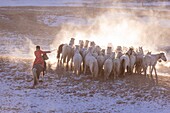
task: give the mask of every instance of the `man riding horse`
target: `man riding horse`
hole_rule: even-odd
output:
[[[36,51],[34,53],[35,57],[36,57],[34,61],[32,70],[33,72],[34,78],[34,82],[33,87],[36,85],[39,79],[39,76],[42,71],[44,76],[44,71],[46,71],[46,65],[45,60],[49,59],[48,58],[46,54],[47,53],[51,53],[51,51],[42,51],[40,48],[40,46],[36,46]]]

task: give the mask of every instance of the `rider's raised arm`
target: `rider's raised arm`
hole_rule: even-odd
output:
[[[51,51],[42,51],[41,49],[42,54],[51,53]]]
[[[51,53],[51,51],[42,51],[46,53]]]

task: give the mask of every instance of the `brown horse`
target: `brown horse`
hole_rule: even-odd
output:
[[[58,63],[61,61],[60,56],[61,52],[62,54],[62,49],[64,45],[65,44],[60,44],[57,51],[57,55]]]
[[[43,73],[43,77],[44,75],[44,71],[46,71],[46,64],[45,60],[48,60],[48,56],[46,54],[42,54],[44,55],[42,56],[44,61],[44,68],[39,64],[35,64],[32,69],[32,71],[34,79],[33,87],[34,87],[38,84],[39,80],[39,78],[42,71]]]

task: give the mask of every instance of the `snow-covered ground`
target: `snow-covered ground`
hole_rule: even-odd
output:
[[[88,19],[72,16],[67,15],[63,16],[49,15],[42,15],[44,16],[40,16],[37,18],[39,22],[43,23],[50,26],[61,26],[63,24],[71,24],[81,26],[85,26],[90,25],[93,23],[88,21],[91,19],[86,20]]]
[[[147,84],[150,82],[146,82],[147,79],[143,81],[139,81],[139,84],[133,85],[133,81],[127,79],[121,80],[111,81],[103,82],[105,81],[95,80],[91,79],[89,76],[85,75],[77,76],[68,72],[63,75],[62,69],[56,69],[62,73],[62,74],[57,73],[49,69],[47,74],[45,75],[44,82],[40,83],[36,89],[31,89],[32,82],[32,77],[30,72],[31,60],[17,59],[16,58],[12,59],[5,58],[2,63],[2,58],[0,61],[0,78],[1,76],[0,83],[1,85],[0,90],[1,94],[0,95],[0,113],[13,112],[21,113],[40,112],[53,112],[57,113],[74,112],[101,112],[124,113],[169,113],[170,109],[168,89],[161,86],[156,86],[152,84]],[[134,78],[139,79],[143,78],[134,74]]]
[[[34,36],[30,34],[25,35],[2,30],[0,32],[0,85],[1,83],[0,92],[0,113],[29,113],[40,112],[44,113],[48,112],[50,113],[57,112],[55,113],[76,112],[95,112],[130,113],[170,113],[169,75],[169,71],[170,62],[164,64],[165,68],[161,71],[157,70],[163,74],[167,73],[167,80],[163,80],[164,76],[160,76],[159,85],[155,85],[155,81],[140,75],[133,75],[126,78],[113,81],[103,81],[100,79],[93,79],[87,75],[77,76],[70,72],[66,72],[58,66],[56,70],[49,68],[43,82],[39,84],[37,88],[33,89],[31,87],[33,82],[31,70],[34,50],[37,43],[45,50],[51,49],[50,47],[52,38]],[[107,8],[111,7],[116,8],[131,8],[146,9],[143,7],[138,8],[142,3],[116,3],[99,5],[94,3],[94,1],[86,0],[15,0],[0,0],[0,6],[71,6],[86,6],[103,7]],[[95,19],[91,19],[72,15],[62,15],[60,16],[53,14],[44,13],[37,16],[35,20],[42,24],[44,24],[48,27],[62,26],[64,24],[68,24],[74,26],[89,26],[95,22]],[[137,17],[137,20],[144,24],[155,24],[164,28],[170,28],[170,23],[168,18],[161,18],[142,16],[144,17]],[[105,15],[108,20],[116,21],[122,18],[135,17],[135,15],[122,12]],[[151,3],[144,3],[145,6],[163,7],[167,11],[169,11],[170,2],[153,2]],[[0,13],[1,20],[9,22],[11,18],[10,18],[5,15]],[[56,63],[56,53],[52,53],[54,62]],[[38,10],[43,12],[44,9],[30,9],[31,10]],[[129,25],[125,23],[124,29]],[[104,27],[108,27],[107,23]]]
[[[63,16],[51,15],[44,15],[37,17],[37,18],[40,23],[44,23],[45,25],[52,26],[61,26],[63,24],[70,24],[80,26],[88,26],[92,25],[95,21],[94,19],[90,19],[70,16],[68,15]],[[139,20],[145,24],[152,24],[150,23],[158,25],[162,27],[165,27],[170,28],[170,21],[169,19],[159,18],[159,19],[156,17],[151,17],[143,16],[145,17],[141,17]],[[106,15],[108,19],[114,19],[116,20],[117,18],[126,17],[134,17],[136,16],[132,14],[122,13],[117,13]],[[170,15],[169,16],[170,18]]]

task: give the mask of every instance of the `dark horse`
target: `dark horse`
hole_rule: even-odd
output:
[[[33,87],[37,85],[39,81],[39,78],[42,71],[43,73],[43,77],[44,75],[44,71],[46,71],[46,64],[45,60],[48,60],[48,56],[46,54],[42,54],[44,55],[42,56],[44,61],[44,68],[39,64],[35,64],[33,67],[32,71],[34,79]]]
[[[60,44],[62,45],[59,45],[57,53],[58,64],[60,61],[60,54],[62,53],[62,49],[64,45],[65,44]]]

